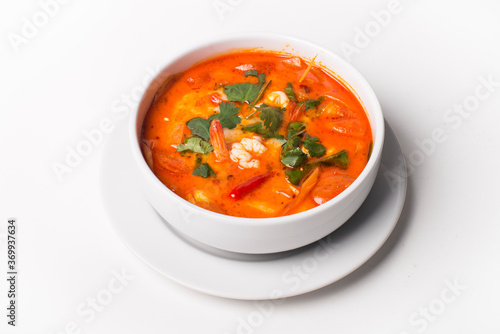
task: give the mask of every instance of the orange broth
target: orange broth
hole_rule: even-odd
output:
[[[275,217],[301,212],[322,204],[341,193],[357,178],[367,164],[372,144],[372,133],[365,110],[355,94],[340,81],[319,66],[314,65],[307,71],[309,63],[298,57],[266,52],[241,52],[223,55],[199,63],[179,74],[175,78],[151,105],[143,124],[142,137],[142,147],[146,160],[156,176],[177,195],[205,209],[232,216],[258,218]],[[235,116],[241,120],[234,129],[222,128],[211,130],[209,139],[205,134],[205,142],[213,146],[213,151],[205,154],[179,149],[191,137],[197,137],[186,124],[194,118],[207,119],[221,110],[220,103],[232,103],[234,108],[240,108]],[[301,152],[297,153],[305,162],[292,168],[281,161],[282,146],[295,135],[287,133],[291,121],[303,123],[306,129],[296,135]],[[282,117],[281,125],[273,134],[279,138],[264,138],[261,134],[241,129],[261,122],[263,130],[270,134],[269,128],[265,126],[265,112],[251,107],[251,102],[263,109],[262,103],[274,109],[266,113]],[[230,85],[245,83],[259,85],[262,96],[256,101],[226,101],[229,95],[227,90]],[[319,164],[313,165],[315,161],[334,155],[343,150],[347,152],[348,166]],[[311,156],[311,151],[304,148],[306,137],[317,137],[325,152],[320,156]],[[265,148],[264,152],[246,150],[251,156],[250,161],[233,148],[240,147],[243,138],[248,147],[257,140]],[[292,185],[285,173],[293,170],[303,174],[302,182]],[[291,86],[295,102],[284,92],[288,82]],[[262,179],[255,181],[245,188],[245,183],[263,175]],[[265,74],[265,81],[259,81],[257,74]],[[244,191],[234,196],[234,189],[242,190],[242,183]],[[207,165],[214,171],[207,174]],[[216,128],[214,119],[209,126]],[[199,175],[192,175],[196,168]],[[303,101],[317,100],[308,104]],[[298,82],[305,72],[305,78]]]

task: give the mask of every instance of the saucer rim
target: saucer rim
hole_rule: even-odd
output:
[[[243,291],[222,291],[225,289],[215,289],[203,284],[203,279],[196,284],[192,280],[188,283],[173,272],[165,272],[165,268],[159,268],[158,262],[147,258],[130,236],[126,234],[122,226],[116,221],[116,214],[110,207],[107,185],[109,180],[104,177],[109,160],[116,152],[110,152],[117,144],[124,150],[128,150],[128,138],[119,139],[119,135],[124,133],[124,127],[118,128],[107,138],[101,159],[100,176],[101,198],[107,216],[115,232],[133,253],[159,273],[184,286],[203,293],[226,298],[244,300],[265,300],[296,296],[320,289],[342,279],[358,269],[377,253],[391,235],[398,221],[404,207],[407,188],[407,173],[401,146],[393,130],[386,120],[386,140],[394,140],[394,147],[400,152],[390,152],[391,155],[402,156],[403,167],[399,173],[402,173],[396,197],[397,204],[392,210],[392,216],[385,228],[387,229],[376,245],[371,248],[362,259],[340,274],[332,275],[332,279],[323,281],[319,284],[313,284],[306,288],[286,292],[274,298],[267,291],[263,293],[247,293]],[[228,259],[199,248],[177,235],[178,231],[173,231],[169,223],[166,230],[187,245],[200,253],[199,258],[208,256],[215,261],[230,261],[229,265],[235,261],[241,264],[247,262],[233,259]],[[296,252],[292,257],[296,258],[295,263],[299,262],[309,252],[300,250],[310,248],[324,239],[322,239],[307,246],[288,252]],[[143,194],[132,193],[136,196],[141,196],[146,202],[149,211],[154,213],[165,226],[165,221],[158,215],[154,209],[145,199]],[[377,180],[370,192],[376,191]],[[383,171],[382,167],[377,175],[378,179]],[[141,210],[145,210],[146,208],[141,203]],[[289,262],[289,258],[285,256],[284,260]],[[281,262],[282,259],[271,260]],[[135,188],[141,188],[136,183]],[[363,204],[358,211],[363,210]],[[128,193],[123,190],[122,195]],[[123,145],[119,145],[121,139]],[[348,220],[344,226],[349,224]],[[382,164],[384,160],[382,155]]]

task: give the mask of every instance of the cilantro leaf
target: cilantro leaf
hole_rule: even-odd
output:
[[[250,76],[254,76],[257,77],[258,75],[258,74],[257,70],[253,69],[251,70],[249,70],[244,73],[245,78],[246,77]]]
[[[266,75],[263,73],[262,73],[258,75],[259,82],[261,85],[265,82],[266,78]]]
[[[250,103],[257,99],[266,79],[266,75],[262,73],[257,75],[257,70],[250,70],[245,72],[245,76],[256,76],[259,80],[259,84],[254,84],[246,82],[242,83],[229,85],[225,86],[224,91],[230,101],[237,102],[245,102]]]
[[[272,81],[271,79],[262,89],[261,87],[259,94],[257,94],[256,98],[250,103],[250,107],[253,108],[254,108],[255,103],[261,98],[264,92],[271,83]],[[265,81],[262,81],[262,85],[263,85]],[[264,75],[262,74],[260,75],[259,76],[259,80],[261,75]]]
[[[220,112],[209,117],[207,122],[209,122],[215,119],[219,119],[221,123],[221,126],[230,129],[234,128],[241,122],[241,118],[237,115],[239,111],[239,108],[235,106],[235,104],[231,102],[221,102],[219,105]]]
[[[296,102],[297,100],[294,92],[292,83],[288,82],[285,88],[285,93],[290,101],[292,101]]]
[[[230,101],[237,102],[247,102],[249,103],[255,99],[258,95],[261,88],[261,84],[242,83],[234,84],[225,86],[224,92]]]
[[[342,150],[334,154],[324,157],[314,162],[314,163],[319,164],[325,166],[332,166],[337,167],[343,169],[347,169],[349,165],[349,159],[346,150]]]
[[[298,168],[285,171],[285,174],[289,182],[294,185],[299,185],[302,181],[308,174],[311,170],[318,166],[333,166],[342,169],[348,169],[349,161],[346,149],[339,152],[306,164]]]
[[[202,178],[207,178],[210,176],[215,176],[215,173],[208,163],[203,163],[193,171],[192,175],[199,176],[204,177]]]
[[[303,133],[306,127],[304,123],[300,122],[291,122],[290,124],[289,122],[288,134],[288,138],[290,138],[293,136],[298,136]]]
[[[281,162],[285,165],[289,167],[297,167],[305,162],[308,158],[307,154],[302,151],[300,147],[302,140],[297,135],[289,136],[288,140],[283,146],[280,154]]]
[[[326,147],[320,143],[319,142],[319,138],[317,137],[312,137],[308,135],[310,134],[306,134],[306,137],[304,141],[304,146],[308,151],[310,156],[313,157],[319,157],[323,156],[326,152]]]
[[[265,131],[263,127],[263,123],[261,122],[253,124],[240,128],[244,131],[247,131],[257,133],[257,134],[262,135]]]
[[[213,149],[212,145],[202,139],[198,137],[188,137],[183,144],[177,146],[177,151],[180,152],[185,152],[190,151],[196,153],[206,154],[211,152]]]
[[[306,100],[299,103],[299,107],[303,104],[305,103],[305,109],[306,111],[310,109],[316,108],[322,101],[324,97],[322,96],[321,96],[317,99]]]
[[[192,134],[198,136],[202,138],[206,141],[210,141],[209,129],[210,125],[210,121],[209,120],[198,117],[192,119],[187,122],[187,126],[192,132]]]
[[[282,141],[286,141],[284,136],[278,133],[265,129],[262,122],[257,123],[253,124],[240,128],[244,131],[253,132],[260,135],[264,138],[274,138],[278,139]]]
[[[297,167],[304,163],[308,158],[307,154],[302,151],[300,147],[302,143],[300,136],[305,130],[305,124],[301,122],[293,122],[289,124],[288,131],[288,140],[283,146],[280,154],[281,162],[285,165],[289,167]]]
[[[295,147],[293,148],[288,150],[284,152],[282,150],[281,158],[281,162],[285,165],[289,167],[297,167],[304,163],[307,159],[307,154],[304,153],[300,148],[301,147]]]
[[[264,121],[264,126],[268,129],[272,131],[277,131],[280,127],[282,123],[283,119],[283,113],[286,109],[285,108],[270,106],[264,103],[259,106],[254,108],[260,111],[260,119]]]
[[[287,179],[291,184],[296,185],[296,186],[300,184],[302,180],[305,175],[306,174],[302,168],[298,168],[300,169],[290,169],[284,172]]]

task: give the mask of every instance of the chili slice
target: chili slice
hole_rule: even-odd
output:
[[[239,200],[244,196],[256,189],[272,176],[273,173],[265,173],[253,177],[247,181],[240,184],[233,188],[229,195],[229,197],[235,200]]]

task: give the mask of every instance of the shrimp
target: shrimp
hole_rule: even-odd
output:
[[[253,158],[251,152],[258,156],[265,152],[268,148],[257,139],[255,138],[243,138],[240,143],[234,143],[231,150],[230,155],[231,160],[238,163],[240,167],[245,169],[252,168],[258,168],[260,164],[259,160]]]
[[[229,101],[223,89],[219,89],[214,93],[210,95],[210,99],[213,103],[218,104],[222,102],[223,101]]]
[[[267,95],[264,101],[266,103],[270,105],[277,106],[284,108],[288,105],[289,101],[289,100],[287,96],[284,92],[280,91],[274,91]]]
[[[229,155],[225,139],[223,130],[221,125],[220,120],[216,119],[212,121],[209,132],[212,144],[214,149],[213,151],[216,157],[217,162],[221,162],[227,159]]]

